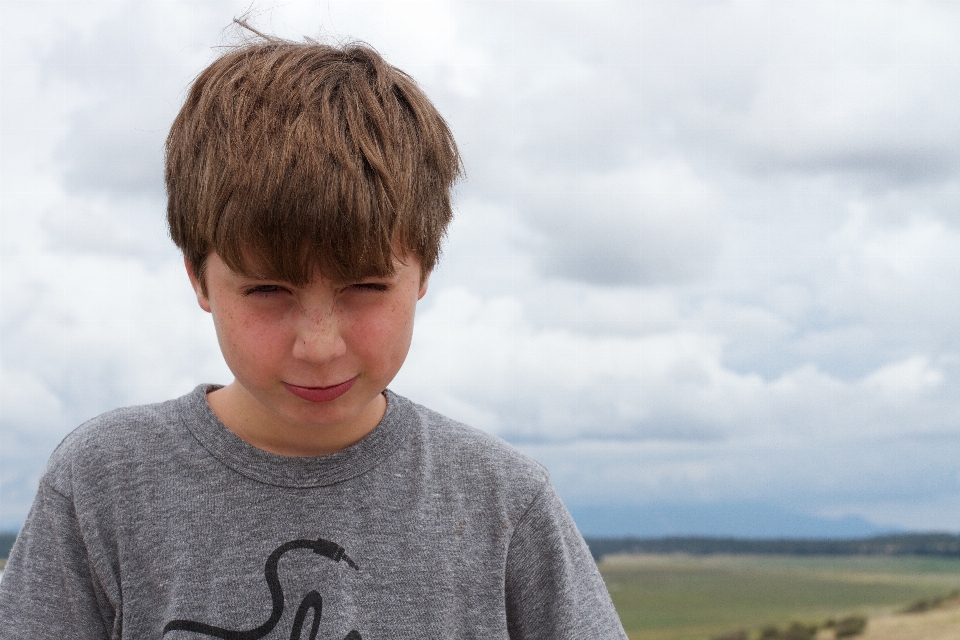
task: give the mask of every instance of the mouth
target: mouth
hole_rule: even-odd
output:
[[[284,386],[294,395],[309,402],[320,403],[333,401],[345,394],[353,385],[357,381],[357,376],[349,380],[329,387],[307,387],[295,385],[284,382]]]

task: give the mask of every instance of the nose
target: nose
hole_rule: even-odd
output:
[[[343,355],[346,351],[346,344],[341,331],[342,322],[336,310],[324,305],[320,308],[307,309],[302,307],[298,322],[297,333],[293,348],[293,356],[298,359],[317,364],[322,364]]]

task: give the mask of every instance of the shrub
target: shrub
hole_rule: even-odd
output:
[[[914,602],[901,610],[901,613],[909,614],[910,613],[922,613],[934,608],[940,604],[940,598],[934,598],[932,599],[921,599]]]
[[[944,596],[918,600],[912,603],[900,611],[900,613],[908,614],[913,613],[922,613],[938,607],[945,602],[956,599],[960,596],[960,590],[955,590]]]
[[[837,621],[834,626],[835,638],[845,638],[855,636],[860,634],[865,630],[867,623],[867,618],[864,616],[855,615],[843,618]]]
[[[780,640],[812,640],[818,631],[817,625],[808,626],[798,622],[795,622],[785,631],[780,635]]]
[[[746,630],[737,630],[739,631],[734,631],[717,636],[711,639],[713,640],[748,640],[748,634]]]
[[[791,626],[781,631],[775,626],[769,626],[760,630],[760,640],[812,640],[818,631],[817,625],[805,625],[795,621]]]

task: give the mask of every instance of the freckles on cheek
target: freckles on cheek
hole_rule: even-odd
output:
[[[256,317],[246,313],[239,313],[234,310],[224,309],[215,319],[216,328],[221,341],[231,352],[235,360],[256,360],[264,357],[275,337],[269,329],[269,325]]]

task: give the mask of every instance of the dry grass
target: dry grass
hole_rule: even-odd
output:
[[[865,633],[856,637],[856,640],[957,640],[960,636],[960,600],[954,600],[936,609],[918,614],[892,614],[870,619]],[[832,640],[832,634],[822,633],[817,636],[817,640]]]

